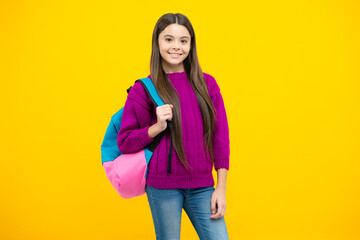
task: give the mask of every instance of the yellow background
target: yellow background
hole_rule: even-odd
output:
[[[156,239],[146,195],[126,200],[117,195],[107,178],[101,164],[100,146],[111,116],[125,104],[127,88],[137,79],[149,75],[152,31],[158,18],[165,13],[182,13],[190,19],[196,32],[199,59],[203,71],[214,76],[221,88],[228,116],[230,131],[231,152],[228,179],[226,220],[230,239],[257,240],[334,240],[347,240],[360,239],[360,126],[360,69],[360,3],[354,0],[312,1],[128,1],[0,1],[0,48],[1,110],[0,239]],[[183,211],[181,239],[197,239],[197,234]]]

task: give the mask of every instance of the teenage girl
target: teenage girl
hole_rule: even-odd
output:
[[[140,82],[136,82],[129,93],[124,108],[121,127],[118,136],[118,147],[122,153],[129,153],[138,151],[144,148],[156,138],[160,133],[165,132],[149,163],[145,188],[152,215],[156,235],[156,239],[180,239],[180,231],[182,208],[186,212],[200,239],[212,239],[216,240],[229,239],[224,217],[226,206],[226,180],[229,167],[229,132],[226,113],[222,96],[218,85],[214,77],[209,74],[202,72],[197,55],[195,36],[193,28],[187,17],[179,13],[174,14],[169,13],[160,17],[156,24],[152,37],[152,51],[149,78],[153,81],[156,89],[166,105],[155,107]],[[218,180],[216,190],[212,172],[213,166],[217,172]]]

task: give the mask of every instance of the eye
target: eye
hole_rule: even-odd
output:
[[[169,38],[164,39],[167,40],[165,41],[170,40],[171,42],[171,39]]]
[[[187,40],[183,40],[184,43],[187,43]]]

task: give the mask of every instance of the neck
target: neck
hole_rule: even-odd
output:
[[[175,65],[170,65],[170,67],[167,63],[166,65],[163,61],[162,66],[166,74],[178,72],[182,72],[185,71],[184,68],[183,62],[179,63],[181,64]]]

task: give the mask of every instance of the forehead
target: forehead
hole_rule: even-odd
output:
[[[190,35],[186,27],[182,25],[176,24],[170,24],[160,33],[160,37],[167,35],[171,35],[176,38],[180,38],[185,36],[190,38]]]

